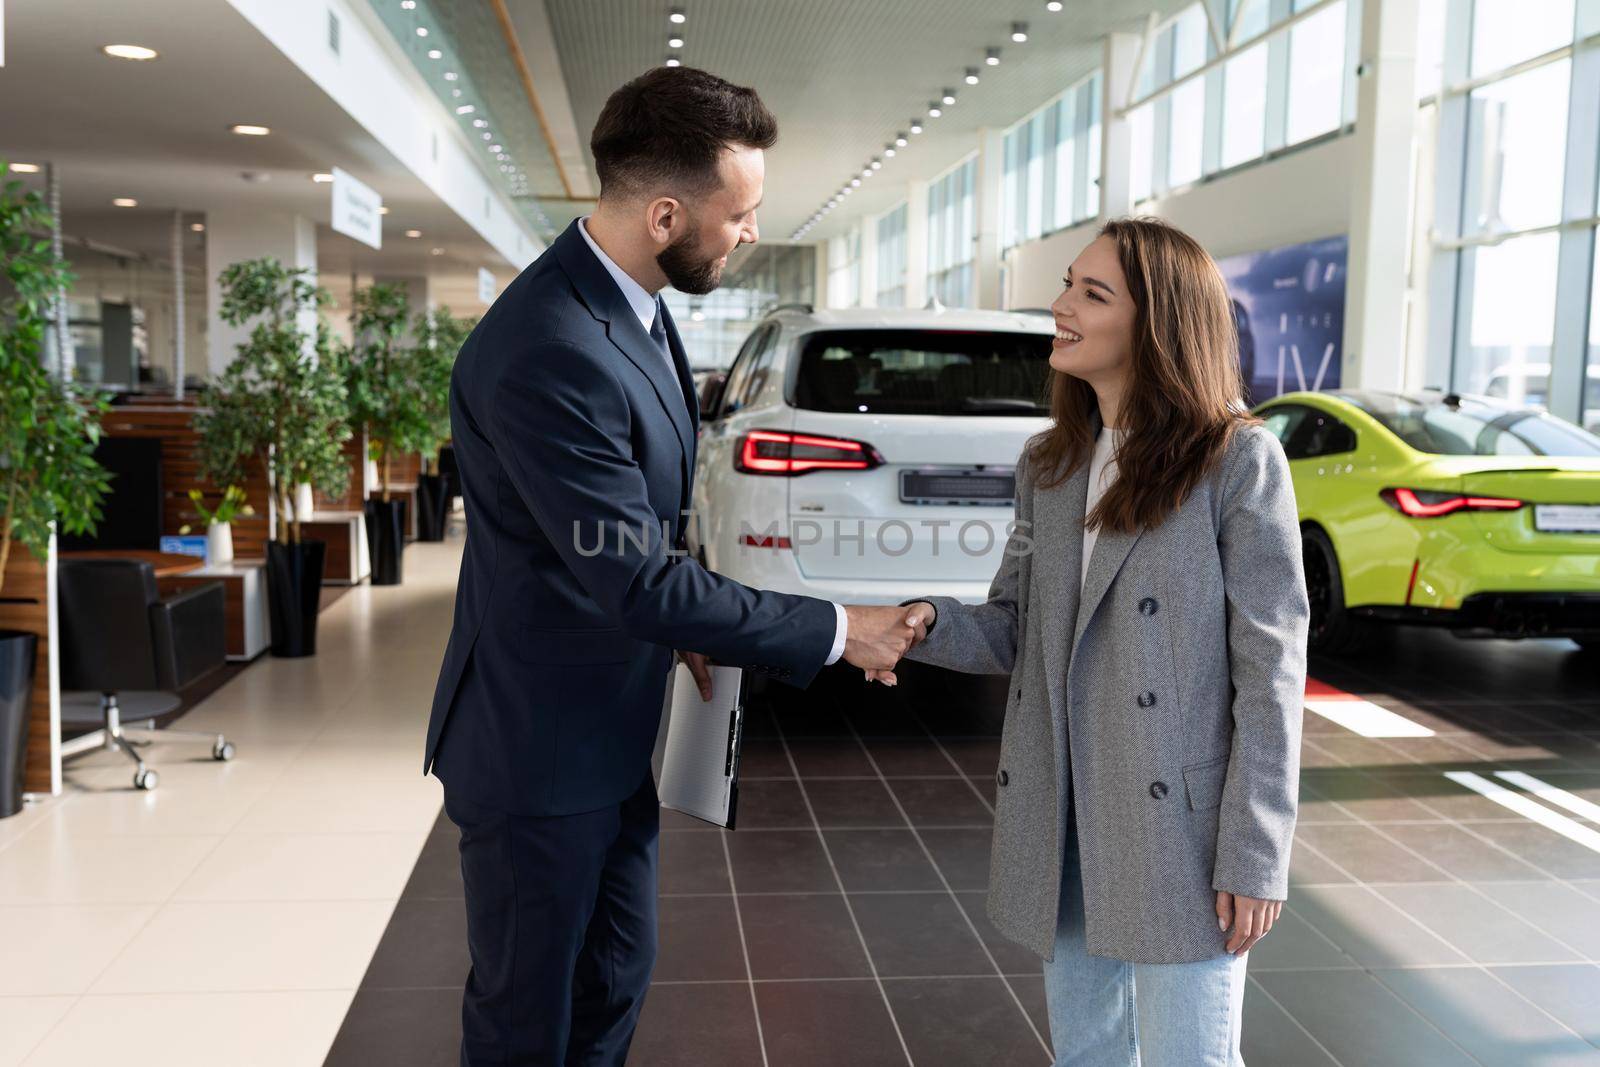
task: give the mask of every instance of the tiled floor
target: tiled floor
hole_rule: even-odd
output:
[[[412,546],[402,589],[355,589],[323,617],[323,653],[315,661],[258,663],[188,716],[238,735],[241,758],[228,768],[158,752],[164,783],[155,796],[133,795],[112,759],[74,770],[74,794],[0,826],[0,1064],[101,1064],[137,1048],[154,1063],[401,1066],[454,1064],[465,947],[455,832],[440,814],[436,784],[417,775],[421,727],[448,621],[456,546]],[[1600,739],[1600,664],[1562,642],[1466,643],[1439,634],[1393,632],[1362,657],[1313,664],[1315,678],[1401,717],[1411,736],[1370,736],[1309,711],[1290,901],[1279,927],[1252,952],[1243,1049],[1251,1067],[1600,1064]],[[630,1062],[639,1065],[979,1065],[1050,1062],[1038,961],[992,932],[983,914],[1002,684],[908,669],[899,690],[867,692],[841,674],[800,695],[780,688],[753,710],[737,833],[663,813],[660,961]],[[1515,811],[1462,781],[1508,790]]]

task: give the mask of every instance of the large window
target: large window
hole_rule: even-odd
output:
[[[830,239],[828,246],[828,306],[842,308],[857,307],[861,301],[860,254],[861,233],[858,227],[853,227],[847,234]]]
[[[930,185],[928,197],[928,293],[946,306],[969,307],[976,305],[976,291],[974,267],[976,210],[975,192],[977,161],[974,156]]]
[[[1583,407],[1581,421],[1585,428],[1600,434],[1600,240],[1596,240],[1592,267],[1592,293],[1590,305]]]
[[[1337,129],[1341,124],[1346,17],[1345,4],[1341,2],[1325,6],[1291,29],[1289,37],[1288,109],[1286,143],[1295,144]],[[1303,0],[1297,0],[1296,10],[1311,6]]]
[[[1574,29],[1574,0],[1475,0],[1472,12],[1472,51],[1470,69],[1474,76],[1492,73],[1571,43]]]
[[[1002,190],[1002,250],[1068,227],[1097,214],[1099,205],[1097,180],[1101,79],[1098,72],[1018,124],[1005,136]]]
[[[1470,94],[1467,175],[1469,201],[1465,206],[1462,222],[1466,234],[1516,231],[1554,224],[1560,220],[1571,73],[1571,62],[1564,59],[1479,88]]]
[[[908,205],[902,205],[880,217],[877,223],[877,307],[900,307],[906,304],[906,276],[908,264],[907,247],[907,229]]]

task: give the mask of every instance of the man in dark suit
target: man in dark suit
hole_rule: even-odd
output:
[[[463,346],[453,374],[450,417],[469,523],[452,630],[434,699],[425,763],[444,783],[446,813],[459,828],[472,967],[464,993],[462,1065],[623,1064],[655,960],[658,807],[650,764],[674,648],[708,690],[707,655],[803,688],[824,664],[842,658],[861,668],[891,668],[913,638],[899,607],[846,608],[808,597],[754,590],[705,570],[682,552],[699,410],[682,345],[658,290],[710,293],[736,245],[756,241],[766,150],[776,139],[776,123],[754,92],[696,70],[660,68],[622,87],[607,102],[590,141],[602,190],[595,214],[574,224],[500,296]]]

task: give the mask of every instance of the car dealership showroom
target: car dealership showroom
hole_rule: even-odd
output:
[[[572,1064],[650,1067],[1527,1067],[1600,1063],[1600,0],[0,0],[0,1067],[499,1067]]]

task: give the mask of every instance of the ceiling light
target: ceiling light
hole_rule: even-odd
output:
[[[884,151],[885,158],[893,158],[897,153],[897,149],[892,145],[886,145]]]
[[[1060,12],[1063,8],[1063,3],[1059,0],[1049,0],[1046,4],[1046,10],[1053,13]]]
[[[152,49],[142,46],[123,44],[105,45],[102,50],[106,55],[115,58],[138,61],[145,61],[157,59],[159,53]]]
[[[955,90],[947,87],[943,91],[942,98],[942,103],[947,106],[952,105],[956,102]]]
[[[442,256],[445,251],[442,247],[435,247],[430,250],[430,254],[434,256]]]
[[[112,202],[115,207],[122,208],[132,208],[137,207],[138,201],[132,198],[115,198]]]
[[[488,131],[484,131],[481,136],[483,140],[488,141],[492,141],[493,137],[492,133]]]
[[[881,160],[874,158],[870,164],[871,170],[874,171],[881,169],[882,165]]]
[[[965,74],[965,82],[969,85],[975,85],[979,84],[980,78],[980,73],[978,68],[974,67],[967,67]]]
[[[683,24],[686,20],[686,13],[682,7],[673,7],[669,14],[669,21],[674,24]]]
[[[456,113],[459,115],[465,115],[475,112],[475,105],[468,104],[456,107]]]
[[[414,10],[416,6],[416,0],[401,0],[401,8],[404,10]]]
[[[910,126],[910,131],[912,135],[918,135],[923,132],[923,126],[919,119],[913,119]]]
[[[665,61],[665,66],[673,68],[678,67],[682,64],[678,58],[669,55]]]
[[[230,129],[235,134],[245,136],[266,136],[270,134],[270,128],[264,126],[235,124]]]
[[[851,188],[859,187],[861,184],[861,178],[853,178],[850,183]]]
[[[674,33],[669,38],[667,42],[670,48],[679,49],[683,47],[684,43],[684,37],[680,34]]]
[[[986,55],[985,59],[986,65],[993,66],[998,66],[1000,62],[1001,49],[997,47],[990,47],[986,49]]]
[[[332,173],[316,173],[311,176],[312,180],[317,183],[330,183],[334,180]]]
[[[501,153],[504,147],[500,144],[496,143],[489,146],[489,151],[497,153]]]
[[[442,58],[443,54],[441,50],[437,49],[430,49],[427,53],[427,58],[434,60],[438,60]]]
[[[869,178],[873,177],[875,172],[869,168],[870,169],[865,169],[862,173],[865,178]]]
[[[415,32],[418,37],[426,38],[429,34],[427,27],[417,27]]]
[[[452,71],[443,72],[443,78],[447,81],[455,82],[459,76],[456,72]]]
[[[896,147],[902,148],[907,146],[908,142],[906,134],[903,131],[896,134],[895,143]]]
[[[415,239],[422,237],[422,231],[415,229],[410,229],[405,232],[405,237]]]
[[[380,206],[379,211],[379,215],[386,215],[390,214],[391,209],[386,206]]]
[[[928,113],[929,117],[934,118],[942,117],[942,111],[937,101],[933,102],[930,102]]]
[[[690,317],[691,321],[700,322],[705,320],[705,313],[699,310],[691,312]]]
[[[460,98],[462,95],[462,90],[458,88],[452,90],[452,96],[455,98]]]
[[[486,128],[488,124],[486,119],[478,118],[473,120],[472,125],[476,128],[481,129]]]
[[[1028,26],[1026,22],[1012,22],[1011,39],[1017,43],[1025,43],[1028,39]]]
[[[198,233],[203,233],[205,230],[205,224],[197,222],[196,223],[192,223],[190,227],[191,231]]]
[[[16,173],[38,173],[40,169],[39,165],[30,163],[11,163],[9,169]]]

